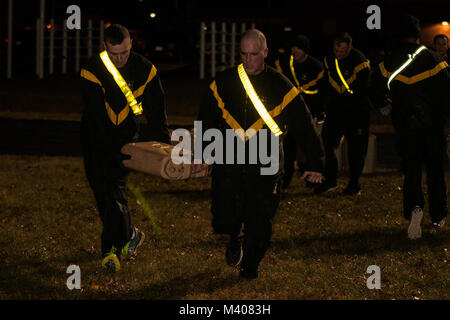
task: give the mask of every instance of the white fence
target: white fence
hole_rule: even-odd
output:
[[[238,36],[242,33],[246,31],[246,24],[241,22],[239,35],[237,32],[237,23],[231,23],[221,22],[220,24],[213,21],[208,26],[205,22],[201,22],[200,29],[200,69],[199,71],[200,79],[204,79],[207,72],[214,78],[217,71],[221,71],[228,67],[234,66],[239,59],[239,55],[237,50],[239,46],[238,40],[239,42]],[[255,28],[255,24],[251,24],[249,28]]]
[[[36,73],[39,79],[43,78],[45,74],[52,75],[55,71],[55,61],[60,60],[61,65],[60,72],[64,74],[68,72],[67,65],[69,58],[72,62],[73,68],[70,72],[80,72],[80,60],[86,58],[90,58],[94,52],[98,52],[103,46],[103,41],[104,23],[102,19],[94,29],[92,20],[88,20],[85,27],[81,26],[81,29],[69,30],[66,26],[66,20],[64,20],[60,28],[56,28],[55,19],[50,19],[49,24],[45,25],[39,17],[36,21]]]

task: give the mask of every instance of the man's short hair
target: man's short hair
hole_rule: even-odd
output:
[[[256,29],[248,29],[242,34],[241,39],[241,43],[245,40],[250,40],[250,39],[258,41],[260,45],[260,49],[264,51],[267,47],[267,41],[265,36],[260,30]]]
[[[449,39],[448,38],[445,34],[439,34],[437,35],[433,38],[433,43],[436,44],[437,40],[440,39],[446,39],[448,43]]]
[[[117,45],[122,43],[126,38],[130,38],[130,34],[127,28],[122,25],[118,24],[113,24],[104,30],[104,41],[107,42],[111,43],[113,45]]]
[[[350,46],[352,43],[352,38],[348,32],[340,32],[334,35],[336,36],[333,37],[333,41],[335,41],[338,43],[344,42],[348,44]]]

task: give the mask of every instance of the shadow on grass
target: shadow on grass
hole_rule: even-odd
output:
[[[147,199],[151,200],[153,198],[158,198],[161,194],[168,195],[176,196],[179,201],[203,201],[211,199],[211,190],[161,190],[159,191],[152,191],[142,192],[143,196]]]
[[[67,292],[65,272],[65,268],[56,268],[48,264],[43,262],[23,260],[17,263],[6,265],[0,265],[1,270],[0,281],[2,291],[12,299],[52,299],[55,297],[60,296]],[[55,275],[62,275],[61,281],[56,283],[49,281],[50,277],[55,277]]]
[[[214,291],[223,289],[234,286],[238,280],[237,276],[232,274],[225,277],[221,274],[220,270],[201,272],[193,275],[188,273],[186,275],[174,277],[167,281],[158,282],[144,287],[139,290],[134,291],[128,298],[135,299],[170,300],[182,299],[191,294],[199,295],[204,294],[212,294]],[[107,297],[109,298],[123,298],[123,294],[113,295]]]
[[[304,238],[300,236],[284,237],[272,240],[271,245],[274,250],[301,250],[301,257],[313,257],[332,254],[343,255],[371,255],[384,252],[405,252],[411,250],[416,250],[424,247],[431,248],[435,246],[450,244],[450,239],[445,231],[438,234],[432,235],[425,230],[421,239],[413,241],[408,239],[406,235],[406,230],[394,229],[385,229],[381,230],[367,230],[353,233],[343,234],[332,234],[323,236],[308,238]]]

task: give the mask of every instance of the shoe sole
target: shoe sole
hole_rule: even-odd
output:
[[[421,210],[413,213],[412,215],[410,224],[408,228],[408,238],[412,240],[418,239],[420,238],[422,234],[421,223],[423,216],[423,211]]]

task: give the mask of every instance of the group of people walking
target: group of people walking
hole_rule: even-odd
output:
[[[399,21],[397,32],[397,48],[378,65],[372,65],[362,52],[355,48],[351,36],[345,31],[334,36],[332,53],[321,60],[312,57],[309,39],[303,35],[296,36],[289,45],[290,51],[278,57],[272,67],[266,61],[269,49],[265,35],[257,29],[246,30],[240,41],[241,64],[217,74],[201,103],[197,120],[202,121],[202,130],[217,129],[225,135],[227,129],[247,131],[252,128],[256,134],[242,137],[247,150],[251,139],[261,142],[261,136],[267,134],[278,137],[279,169],[275,174],[262,175],[260,169],[267,165],[261,161],[230,164],[214,164],[212,170],[212,190],[211,209],[213,231],[231,236],[224,255],[228,264],[238,268],[240,278],[253,279],[258,277],[258,268],[270,244],[273,220],[280,201],[281,190],[288,187],[295,170],[296,146],[300,145],[305,157],[299,164],[302,179],[315,186],[314,193],[321,194],[337,189],[338,168],[335,150],[343,135],[348,142],[349,180],[343,194],[355,196],[361,192],[360,179],[368,146],[371,109],[390,110],[403,163],[404,181],[404,217],[410,221],[407,232],[410,239],[420,238],[424,204],[421,180],[423,163],[426,167],[429,199],[429,212],[435,229],[442,228],[447,212],[447,202],[444,169],[445,140],[444,127],[450,108],[450,96],[445,88],[450,88],[450,69],[443,55],[443,40],[448,46],[448,38],[437,37],[441,49],[435,51],[419,45],[420,27],[417,18],[407,16]],[[111,25],[104,33],[105,51],[91,60],[81,71],[83,94],[86,106],[83,114],[82,133],[86,174],[95,197],[103,225],[102,240],[102,267],[115,271],[120,270],[120,261],[134,255],[144,239],[144,233],[132,225],[124,191],[128,171],[122,163],[121,147],[127,143],[144,139],[170,143],[165,110],[164,93],[156,67],[145,58],[131,51],[132,43],[128,30],[120,25]],[[323,126],[320,133],[317,125]]]

